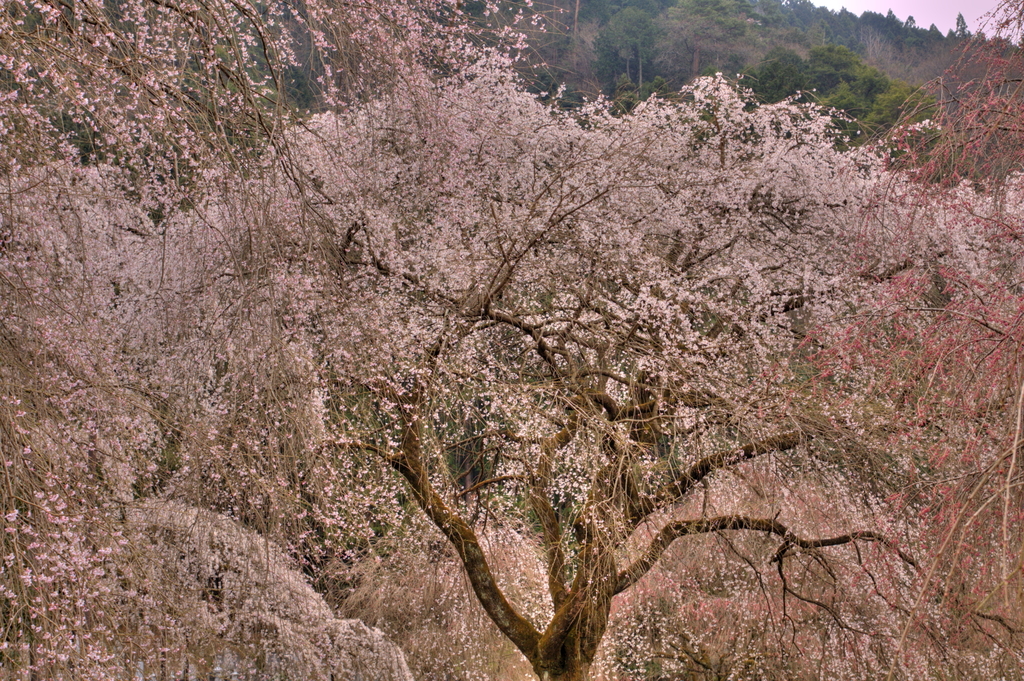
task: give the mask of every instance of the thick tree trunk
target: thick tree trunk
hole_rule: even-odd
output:
[[[590,681],[590,671],[592,659],[585,659],[585,656],[571,654],[558,661],[558,665],[552,664],[545,664],[545,661],[534,661],[534,670],[540,681]]]
[[[589,580],[577,575],[569,598],[563,605],[539,642],[536,654],[531,660],[535,672],[542,681],[589,681],[590,669],[600,643],[607,628],[616,581],[617,571],[613,560],[607,551],[592,546],[587,550],[581,551],[581,571],[592,576]],[[570,623],[567,631],[563,630],[558,647],[546,647],[545,642],[557,627],[558,620]]]

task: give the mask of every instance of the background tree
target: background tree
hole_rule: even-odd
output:
[[[775,48],[767,53],[764,58],[756,67],[749,69],[745,75],[751,77],[744,80],[743,85],[750,87],[761,100],[768,103],[778,102],[799,92],[810,89],[810,80],[805,61],[797,52],[784,48]]]
[[[728,0],[685,0],[667,13],[666,38],[660,54],[663,60],[675,62],[672,73],[683,80],[699,76],[709,69],[738,73],[749,57],[737,43],[748,39],[748,25],[745,14],[746,8],[741,3]]]
[[[658,0],[637,0],[616,4],[595,0],[582,0],[578,8],[571,2],[538,5],[526,11],[543,20],[545,32],[530,32],[531,50],[526,53],[532,69],[544,74],[537,91],[555,92],[559,83],[566,85],[569,92],[612,93],[625,69],[625,58],[607,44],[608,32],[615,32],[608,22],[620,11],[633,8],[652,17],[661,37],[653,48],[653,62],[644,61],[644,80],[662,76],[674,90],[696,76],[721,71],[729,75],[756,68],[759,57],[775,49],[789,49],[805,57],[811,48],[827,45],[845,46],[889,77],[920,85],[939,75],[956,57],[960,40],[912,25],[896,17],[869,12],[857,16],[845,10],[835,12],[808,2],[718,2],[675,5]],[[572,97],[565,104],[579,105],[579,97]],[[594,51],[600,41],[604,46],[602,55]],[[639,76],[631,71],[629,78],[634,82]]]
[[[597,72],[606,80],[613,80],[624,74],[628,79],[635,75],[639,85],[644,83],[644,65],[648,65],[648,74],[651,75],[650,67],[652,62],[659,33],[652,15],[645,10],[630,6],[615,14],[597,37],[595,48],[597,56]]]
[[[962,13],[958,13],[956,21],[955,36],[958,39],[962,40],[970,37],[971,34],[967,28],[967,25]]]
[[[810,99],[843,113],[847,118],[835,124],[859,144],[883,133],[902,121],[906,112],[914,111],[915,121],[923,120],[930,115],[932,99],[923,91],[912,87],[903,82],[891,80],[878,70],[865,64],[855,53],[842,46],[827,45],[812,48],[806,61],[793,51],[776,49],[769,53],[761,64],[747,72],[745,81],[764,102],[780,101],[799,92],[802,99]]]

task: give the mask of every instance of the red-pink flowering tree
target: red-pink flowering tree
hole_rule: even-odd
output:
[[[938,95],[938,105],[927,126],[906,126],[902,133],[897,131],[895,141],[902,155],[901,166],[912,170],[923,181],[954,185],[964,178],[994,188],[1020,170],[1023,152],[1020,113],[1024,64],[1019,46],[1024,26],[1024,12],[1019,0],[1003,0],[988,14],[983,30],[965,44],[963,52],[945,74],[928,86]]]
[[[917,184],[904,178],[889,183],[867,222],[858,252],[856,275],[874,283],[871,295],[855,304],[856,314],[845,317],[818,340],[830,349],[820,355],[822,402],[842,406],[840,420],[860,426],[864,441],[889,451],[890,468],[907,477],[908,485],[891,501],[920,509],[922,524],[932,530],[922,547],[924,578],[901,636],[904,640],[900,667],[914,669],[918,637],[937,635],[989,641],[1002,672],[1016,667],[1022,623],[1019,595],[1021,555],[1019,449],[1022,381],[1019,354],[1022,301],[1019,288],[1021,215],[1019,178],[1001,183],[997,194],[979,193],[968,181],[948,190]]]
[[[919,507],[933,530],[923,584],[903,633],[901,664],[912,666],[913,639],[929,630],[929,610],[942,603],[945,635],[961,638],[984,637],[1010,667],[1019,666],[1020,637],[1024,631],[1021,599],[1020,462],[1022,371],[1020,360],[1022,302],[1020,286],[1022,217],[1021,210],[1021,53],[1018,47],[1022,17],[1020,2],[1002,2],[989,18],[989,37],[978,37],[942,82],[945,89],[934,121],[907,127],[895,141],[901,153],[897,165],[902,171],[885,184],[864,225],[862,244],[851,262],[858,276],[873,283],[872,294],[856,304],[858,312],[833,329],[838,333],[821,341],[833,351],[822,355],[832,376],[853,379],[842,386],[855,419],[877,426],[866,430],[893,453],[893,466],[914,474],[915,481],[900,498]]]

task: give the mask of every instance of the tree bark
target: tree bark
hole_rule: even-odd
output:
[[[556,674],[548,671],[537,672],[540,681],[588,681],[590,665],[589,663],[585,663],[570,669],[568,669],[561,673]]]

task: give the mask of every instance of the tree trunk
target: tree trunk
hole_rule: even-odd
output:
[[[643,83],[642,65],[643,59],[642,54],[639,48],[637,48],[638,65],[638,80],[637,85],[638,91],[642,87]]]
[[[540,664],[535,664],[534,670],[540,681],[589,681],[590,677],[590,673],[591,661],[578,658],[575,659],[563,660],[563,665],[560,669],[546,668],[541,667]]]
[[[572,625],[557,649],[545,649],[543,637],[531,662],[535,672],[541,681],[589,681],[590,669],[608,624],[617,572],[614,568],[614,563],[606,552],[598,550],[594,552],[595,561],[584,560],[581,569],[593,575],[592,580],[576,580],[577,596],[584,605],[571,616]],[[571,604],[563,605],[563,612],[572,611]]]
[[[557,675],[546,671],[539,674],[540,681],[589,681],[590,676],[589,671],[590,665],[588,664],[583,667],[569,670]]]

